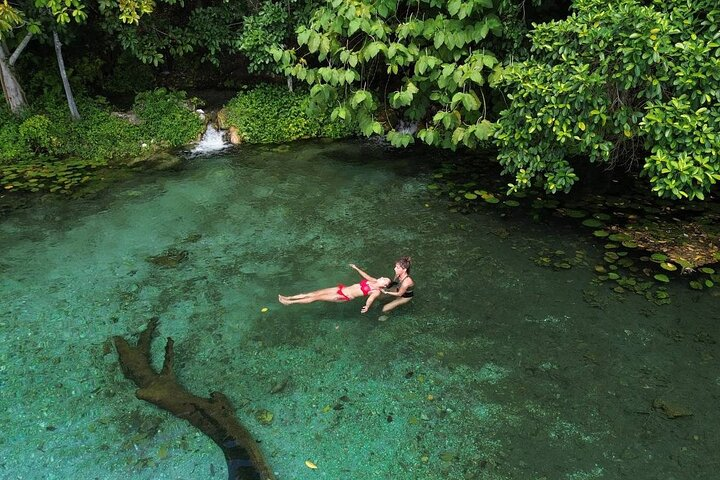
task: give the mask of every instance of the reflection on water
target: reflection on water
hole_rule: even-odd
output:
[[[121,184],[95,198],[38,202],[34,207],[15,212],[0,225],[2,284],[0,291],[0,409],[3,425],[1,478],[89,478],[226,478],[223,456],[213,443],[180,421],[134,398],[133,386],[121,376],[109,336],[135,334],[151,316],[160,316],[160,335],[175,338],[176,370],[183,384],[200,396],[219,389],[232,400],[242,421],[255,434],[280,478],[375,479],[435,478],[469,479],[713,478],[718,465],[716,404],[720,391],[718,324],[714,297],[671,285],[672,305],[657,306],[638,296],[620,296],[592,282],[594,272],[579,265],[554,271],[536,263],[540,252],[560,250],[593,266],[603,255],[603,243],[593,244],[574,227],[536,223],[517,212],[502,218],[489,211],[466,216],[451,212],[425,190],[436,159],[417,151],[393,152],[361,143],[308,143],[285,149],[247,149],[187,162],[186,169]],[[294,293],[358,280],[348,263],[356,263],[374,275],[390,275],[395,258],[408,254],[414,258],[415,299],[379,323],[379,308],[361,316],[359,303],[280,306],[277,293]],[[153,344],[160,362],[163,341]]]

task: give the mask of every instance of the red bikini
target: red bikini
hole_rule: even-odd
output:
[[[368,280],[364,279],[359,283],[362,294],[365,296],[369,295],[369,294],[372,289],[368,283]],[[343,292],[345,285],[339,283],[337,293],[344,301],[348,301],[352,300]]]

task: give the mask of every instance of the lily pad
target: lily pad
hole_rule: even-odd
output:
[[[518,201],[514,200],[505,200],[503,203],[507,206],[512,207],[516,207],[520,205],[520,204]]]
[[[708,288],[712,288],[714,285],[713,281],[706,279],[704,282],[705,286]]]
[[[626,240],[622,242],[622,245],[626,247],[627,248],[637,248],[638,246],[638,245],[635,241],[631,240]]]
[[[667,283],[671,280],[664,274],[658,274],[654,275],[655,280],[659,281],[660,282]]]
[[[560,213],[562,213],[566,216],[572,218],[582,218],[588,215],[585,211],[571,209],[567,209],[563,211]]]
[[[703,289],[703,285],[701,282],[694,280],[689,282],[690,287],[696,290],[701,290]]]
[[[630,240],[630,238],[627,234],[617,233],[609,236],[609,240],[616,242],[621,242],[625,241]]]
[[[609,258],[615,261],[619,259],[619,255],[617,253],[613,252],[606,252],[605,254],[605,258]]]
[[[603,230],[597,230],[593,232],[594,237],[595,236],[601,238],[607,237],[609,234],[607,231]]]
[[[675,271],[678,269],[677,268],[673,263],[667,262],[663,262],[661,263],[660,264],[661,268],[668,271]]]
[[[491,204],[495,204],[499,203],[499,199],[491,195],[487,196],[482,197],[485,201],[486,202]]]
[[[611,216],[607,214],[603,213],[597,213],[593,214],[594,219],[595,218],[602,221],[606,221],[611,219]]]
[[[667,255],[659,253],[653,253],[650,257],[651,260],[658,263],[664,262],[668,259]]]
[[[633,260],[629,258],[621,258],[618,262],[619,265],[627,268],[633,265]]]
[[[469,200],[474,200],[478,198],[476,194],[469,192],[468,192],[464,194],[464,197]]]
[[[583,220],[582,225],[587,226],[585,227],[596,228],[602,226],[603,224],[602,222],[598,220],[593,218],[591,218]]]
[[[700,272],[712,275],[713,274],[715,273],[715,270],[709,267],[703,267],[699,269]]]

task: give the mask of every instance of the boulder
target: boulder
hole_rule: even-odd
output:
[[[237,128],[238,127],[233,126],[229,128],[228,133],[228,140],[229,140],[231,144],[236,145],[242,143],[242,139]]]
[[[217,112],[216,117],[216,123],[219,129],[223,130],[227,130],[228,128],[227,117],[227,112],[225,108],[224,108]]]

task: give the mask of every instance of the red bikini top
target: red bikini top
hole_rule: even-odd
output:
[[[362,292],[365,296],[369,295],[369,294],[372,289],[368,284],[368,280],[364,279],[360,281],[360,287]]]

